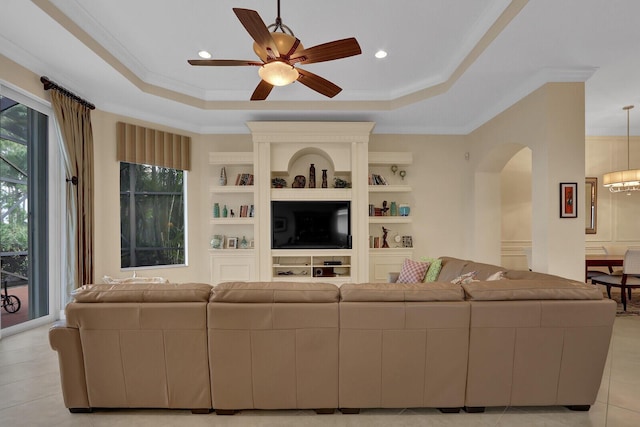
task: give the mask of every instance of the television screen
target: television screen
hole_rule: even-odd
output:
[[[272,249],[351,249],[350,214],[350,201],[271,201]]]

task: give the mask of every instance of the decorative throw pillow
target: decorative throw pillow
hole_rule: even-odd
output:
[[[460,285],[465,284],[471,283],[471,282],[475,281],[476,275],[476,271],[473,271],[466,273],[459,276],[451,281],[451,283]]]
[[[422,282],[428,269],[430,264],[427,262],[422,262],[414,261],[410,259],[405,259],[400,273],[398,279],[396,283],[418,283]]]
[[[420,261],[427,262],[430,264],[424,279],[424,282],[435,282],[438,277],[442,267],[442,260],[438,258],[429,258],[423,257]]]
[[[499,271],[495,273],[494,273],[487,278],[486,281],[495,281],[504,280],[506,279],[505,275],[505,271]]]

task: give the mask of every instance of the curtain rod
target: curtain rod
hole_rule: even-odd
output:
[[[68,97],[71,98],[91,110],[95,110],[95,105],[91,103],[76,95],[70,91],[60,86],[45,76],[41,76],[40,80],[43,84],[45,91],[52,89],[56,90]]]

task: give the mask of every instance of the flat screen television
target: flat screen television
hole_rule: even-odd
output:
[[[351,236],[350,201],[271,201],[271,213],[272,249],[352,249]]]

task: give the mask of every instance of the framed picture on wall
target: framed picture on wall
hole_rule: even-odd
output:
[[[560,183],[560,218],[577,218],[578,214],[578,202],[577,183]]]

